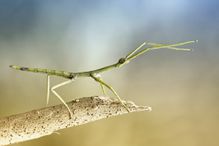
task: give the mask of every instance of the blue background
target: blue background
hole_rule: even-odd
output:
[[[199,42],[185,47],[194,49],[192,52],[184,52],[168,50],[160,50],[148,52],[122,68],[103,74],[103,78],[117,90],[120,96],[125,99],[134,101],[138,104],[153,106],[153,113],[137,113],[99,121],[89,124],[60,131],[60,136],[56,134],[35,140],[18,144],[16,145],[72,145],[85,146],[89,145],[122,146],[134,145],[175,146],[204,146],[208,145],[215,146],[219,144],[218,138],[219,108],[218,102],[219,72],[218,64],[219,60],[219,1],[215,0],[134,0],[110,0],[96,0],[92,1],[78,0],[15,0],[0,0],[0,117],[23,112],[34,109],[44,107],[46,103],[46,75],[36,74],[12,70],[8,66],[12,64],[31,67],[49,68],[76,72],[94,69],[117,62],[118,59],[124,56],[143,42],[148,41],[158,43],[173,43],[191,40],[199,40]],[[67,102],[78,97],[102,94],[98,85],[93,80],[81,79],[72,84],[57,90]],[[61,103],[54,95],[50,100],[50,105]],[[56,84],[64,80],[54,77],[52,83]]]

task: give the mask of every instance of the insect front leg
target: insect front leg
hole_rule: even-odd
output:
[[[105,96],[107,95],[103,85],[100,83],[100,86],[102,91]]]
[[[102,93],[106,96],[107,95],[103,84],[99,83],[101,88]],[[101,75],[99,74],[98,73],[95,77],[99,78],[101,81]]]
[[[124,104],[124,102],[113,88],[113,87],[104,82],[101,78],[100,79],[98,75],[91,75],[91,76],[94,80],[98,82],[102,85],[109,89],[117,98],[119,102],[123,105],[128,112],[130,112],[129,108]]]

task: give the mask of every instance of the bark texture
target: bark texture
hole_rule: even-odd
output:
[[[5,145],[16,143],[38,138],[44,136],[49,135],[58,130],[71,127],[80,125],[91,122],[97,120],[114,116],[128,113],[126,109],[118,101],[108,97],[98,96],[92,97],[85,97],[71,101],[71,102],[67,103],[73,113],[73,118],[70,118],[69,113],[66,107],[62,104],[57,105],[31,111],[24,113],[19,114],[6,117],[0,118],[0,146]],[[128,101],[124,104],[130,109],[130,112],[151,111],[151,108],[147,106],[137,106],[132,102]]]

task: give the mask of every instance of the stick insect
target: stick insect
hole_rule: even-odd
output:
[[[73,115],[72,111],[63,99],[55,90],[74,81],[75,79],[83,77],[89,77],[93,79],[100,84],[101,89],[104,95],[106,95],[105,88],[108,88],[117,98],[119,102],[123,105],[125,109],[129,112],[129,110],[125,104],[125,103],[120,97],[114,89],[113,87],[108,84],[101,78],[100,74],[107,71],[111,70],[115,68],[119,68],[130,62],[130,61],[143,54],[151,50],[162,49],[164,48],[174,50],[186,51],[190,51],[192,49],[184,48],[179,48],[177,47],[197,42],[195,41],[186,41],[188,42],[184,42],[173,44],[159,44],[155,43],[147,42],[142,43],[141,45],[129,53],[124,57],[119,59],[116,63],[94,70],[82,72],[71,72],[56,70],[49,69],[35,68],[24,67],[15,65],[10,65],[11,68],[18,70],[31,72],[38,73],[43,73],[47,75],[47,91],[46,104],[50,103],[49,102],[50,95],[50,91],[61,101],[68,110],[71,118]],[[68,80],[51,87],[50,86],[50,77],[53,76],[58,76],[64,78]],[[143,46],[147,45],[150,47],[145,47]]]

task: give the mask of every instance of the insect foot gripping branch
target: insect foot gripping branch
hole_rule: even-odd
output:
[[[100,84],[103,91],[105,94],[104,87],[105,87],[109,89],[117,98],[121,104],[125,107],[127,111],[129,111],[129,107],[128,109],[124,102],[113,88],[113,87],[104,82],[102,78],[96,76],[101,74],[100,73],[108,71],[117,68],[119,68],[130,62],[130,61],[143,54],[149,51],[154,50],[167,48],[166,49],[181,51],[189,51],[192,49],[184,48],[178,48],[178,47],[193,43],[198,41],[188,41],[186,42],[182,42],[174,44],[162,44],[147,42],[142,43],[141,45],[129,53],[127,54],[125,58],[121,58],[117,63],[100,68],[95,70],[82,72],[76,72],[78,73],[63,71],[48,69],[36,68],[22,67],[14,65],[11,65],[10,67],[17,70],[26,71],[37,73],[43,73],[49,76],[54,75],[52,76],[57,76],[62,77],[69,80],[55,86],[51,88],[52,91],[65,106],[68,110],[71,116],[73,115],[73,114],[68,106],[62,98],[54,89],[56,89],[67,84],[72,82],[73,81],[68,81],[74,79],[75,77],[79,78],[80,77],[90,77],[92,78]],[[47,91],[50,91],[50,87],[48,83],[47,87]],[[49,93],[47,93],[47,104],[49,97]],[[150,47],[145,47],[147,45]]]

